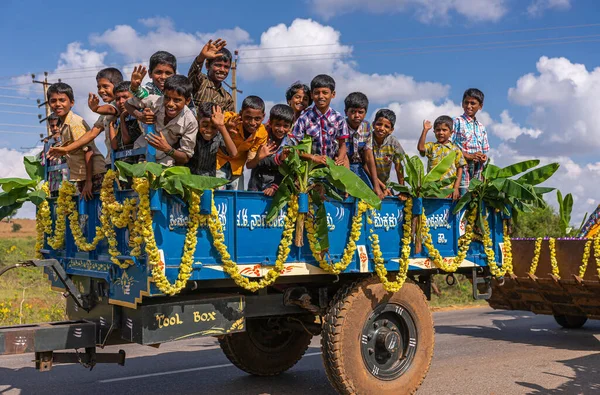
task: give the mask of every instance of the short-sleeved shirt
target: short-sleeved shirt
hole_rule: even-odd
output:
[[[220,151],[217,152],[217,169],[221,169],[226,163],[230,163],[232,174],[234,176],[238,176],[242,174],[244,166],[248,160],[252,160],[261,146],[267,143],[268,139],[268,133],[264,125],[261,124],[255,132],[246,138],[241,124],[239,127],[237,133],[231,133],[231,138],[238,151],[236,156],[232,157]],[[224,117],[226,122],[237,114],[230,112],[225,112]]]
[[[337,153],[338,149],[338,140],[344,140],[349,138],[348,127],[344,116],[330,107],[324,115],[313,105],[302,114],[298,119],[289,137],[290,144],[296,145],[307,135],[312,137],[312,149],[311,153],[315,155],[324,155],[333,159]]]
[[[251,172],[251,176],[248,185],[248,191],[263,191],[267,188],[273,185],[279,185],[283,179],[283,175],[279,171],[280,164],[276,161],[276,153],[260,160],[255,168]],[[272,135],[270,135],[269,141],[281,146],[282,142],[274,139]]]
[[[174,148],[182,152],[189,158],[193,157],[198,129],[198,124],[196,118],[188,107],[184,106],[183,110],[167,123],[165,125],[165,113],[164,100],[163,96],[150,95],[142,99],[135,97],[129,99],[128,103],[133,106],[139,108],[149,108],[155,113],[155,125],[156,133],[162,132],[167,142]],[[156,162],[169,166],[175,165],[175,160],[164,152],[156,151]],[[145,139],[137,138],[136,143],[141,142],[140,146],[144,146]]]
[[[193,174],[216,177],[217,153],[222,150],[225,154],[227,151],[226,147],[222,134],[218,133],[210,140],[206,140],[198,133],[198,137],[193,156],[187,164]]]
[[[427,170],[428,172],[443,160],[447,156],[452,152],[456,152],[456,156],[452,165],[441,177],[442,180],[456,176],[458,168],[465,166],[467,164],[462,152],[456,145],[449,141],[443,144],[436,142],[429,142],[425,143],[425,155],[428,159]]]
[[[479,152],[486,154],[489,152],[489,146],[487,132],[483,124],[476,119],[464,114],[454,119],[454,132],[452,138],[452,142],[458,146],[464,153],[473,154]],[[482,180],[482,175],[484,163],[471,161],[467,161],[468,165],[462,176],[461,186],[466,187],[469,185],[471,179],[475,178]]]
[[[204,62],[199,62],[196,58],[190,67],[188,74],[188,77],[193,86],[193,100],[196,106],[206,102],[212,102],[221,107],[223,111],[234,111],[234,104],[231,94],[224,89],[223,84],[217,87],[215,83],[211,80],[210,80],[206,74],[202,73]]]
[[[96,122],[94,123],[93,127],[97,128],[104,132],[105,136],[105,142],[107,153],[105,160],[106,164],[109,165],[111,164],[111,156],[112,148],[110,140],[109,124],[118,118],[117,116],[109,115],[100,115]],[[116,108],[116,104],[114,101],[108,104]]]
[[[92,175],[102,174],[106,172],[105,165],[105,160],[93,141],[86,145],[71,152],[66,155],[66,160],[69,170],[69,181],[86,181],[86,169],[85,154],[88,150],[92,150],[93,154],[92,159]],[[79,139],[90,129],[86,122],[79,115],[75,114],[71,111],[67,115],[61,127],[60,134],[62,144],[67,145]]]
[[[353,130],[348,123],[348,129],[349,137],[346,141],[348,157],[351,163],[363,163],[363,153],[366,148],[372,150],[373,144],[372,128],[370,123],[366,121],[362,121],[357,130]]]
[[[399,141],[393,135],[387,135],[380,146],[374,138],[373,141],[373,153],[375,160],[378,178],[384,183],[388,182],[390,175],[392,164],[396,164],[398,166],[402,166],[401,162],[404,154],[404,151]]]

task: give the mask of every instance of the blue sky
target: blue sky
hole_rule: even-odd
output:
[[[186,74],[191,60],[208,38],[226,37],[232,49],[240,49],[239,84],[245,94],[257,94],[271,104],[283,101],[286,86],[298,79],[308,82],[317,73],[331,73],[338,82],[338,98],[333,106],[340,110],[344,95],[357,89],[365,92],[371,100],[370,114],[382,106],[394,109],[399,117],[396,134],[409,152],[414,152],[422,120],[445,114],[459,116],[461,94],[468,86],[483,89],[487,98],[480,118],[488,126],[493,160],[502,165],[524,158],[538,157],[544,161],[559,160],[562,166],[555,183],[575,195],[577,214],[594,209],[600,200],[600,159],[596,158],[600,142],[597,109],[600,104],[593,88],[600,87],[600,71],[595,71],[600,62],[600,8],[595,0],[386,0],[371,3],[355,0],[307,0],[292,2],[269,1],[191,2],[128,1],[102,8],[101,3],[64,1],[51,8],[46,1],[1,1],[0,12],[5,17],[0,28],[0,49],[11,58],[0,66],[0,129],[0,160],[5,164],[0,176],[21,174],[19,149],[36,145],[37,117],[29,114],[12,114],[5,111],[39,113],[30,98],[41,98],[41,87],[29,84],[28,73],[50,71],[52,80],[59,78],[76,88],[77,109],[90,123],[94,120],[83,99],[95,88],[94,76],[98,68],[114,64],[129,74],[134,62],[145,62],[155,50],[168,50],[178,56],[180,73]],[[177,5],[169,10],[165,4]]]

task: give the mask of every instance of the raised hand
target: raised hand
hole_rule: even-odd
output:
[[[51,147],[48,152],[47,155],[48,159],[57,159],[67,154],[66,148],[57,146],[55,147]]]
[[[236,114],[228,120],[229,121],[225,123],[225,126],[229,132],[233,134],[238,133],[238,130],[242,122],[241,117],[237,114]]]
[[[314,163],[318,164],[327,165],[327,156],[323,155],[312,155],[311,159]]]
[[[218,127],[220,127],[225,126],[224,119],[224,115],[222,111],[220,106],[216,105],[214,105],[212,111],[211,120],[214,125]]]
[[[96,94],[90,93],[89,92],[88,102],[88,106],[92,112],[97,112],[99,105],[100,102],[98,97]]]
[[[134,92],[138,90],[144,78],[147,74],[147,70],[143,65],[139,65],[134,67],[131,77],[131,91]]]
[[[260,159],[258,160],[261,160],[277,152],[278,148],[277,144],[276,144],[272,141],[267,144],[262,145],[259,150],[258,155]]]
[[[432,123],[428,120],[424,120],[423,123],[423,130],[429,131],[432,127]]]
[[[205,59],[213,59],[217,58],[222,55],[217,52],[226,46],[227,42],[219,37],[216,41],[209,40],[207,44],[202,48],[201,52],[201,56]]]

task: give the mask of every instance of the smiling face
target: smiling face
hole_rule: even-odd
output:
[[[97,91],[98,95],[105,103],[109,103],[114,100],[114,94],[113,92],[114,86],[111,81],[105,78],[101,78],[97,80]]]
[[[231,67],[231,61],[220,58],[215,60],[207,65],[208,71],[208,77],[213,81],[219,84],[223,82],[228,77],[229,71]]]
[[[309,102],[309,94],[305,93],[304,89],[298,89],[292,97],[288,102],[288,105],[293,109],[296,114],[298,114],[305,110],[308,106]]]
[[[126,92],[119,92],[115,94],[115,101],[120,113],[123,113],[125,110],[125,103],[129,98],[133,97],[132,93],[128,91],[124,91]]]
[[[172,66],[165,64],[159,64],[150,72],[150,77],[155,85],[162,91],[163,91],[166,79],[175,74]]]
[[[198,121],[198,131],[204,140],[208,141],[212,139],[217,133],[218,129],[211,120],[211,118],[200,118]]]
[[[349,108],[346,112],[347,117],[348,121],[348,125],[354,130],[358,130],[357,129],[363,121],[365,117],[367,112],[365,108]]]
[[[394,128],[389,120],[383,117],[379,117],[373,125],[373,130],[374,136],[378,142],[383,141],[385,137],[393,132]]]
[[[174,118],[183,110],[186,105],[188,105],[191,99],[190,98],[186,98],[175,90],[166,90],[164,93],[164,99],[165,115],[169,120]]]
[[[440,124],[435,125],[434,132],[437,142],[441,144],[448,142],[452,134],[452,130],[447,124],[443,123],[438,123]]]
[[[463,101],[463,109],[466,115],[472,118],[474,118],[477,112],[482,109],[482,105],[479,101],[479,100],[473,97],[467,96]]]
[[[71,110],[74,105],[74,101],[71,100],[66,94],[62,93],[53,93],[50,98],[49,105],[52,111],[59,117],[64,121],[65,118]]]
[[[258,109],[248,108],[242,110],[240,114],[244,131],[249,134],[253,134],[257,130],[261,124],[265,116],[264,112]]]
[[[273,137],[277,140],[282,140],[285,136],[291,132],[292,126],[289,122],[281,119],[275,119],[269,120],[269,124]]]
[[[325,113],[328,109],[330,105],[332,99],[335,98],[335,92],[328,88],[316,88],[311,92],[312,98],[314,102],[316,107],[321,113]]]

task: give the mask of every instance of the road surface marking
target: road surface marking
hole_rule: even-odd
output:
[[[118,378],[99,380],[98,383],[109,383],[129,380],[143,378],[158,376],[168,375],[198,371],[215,369],[234,366],[233,364],[222,364],[218,365],[184,369],[172,371],[162,372],[124,377]],[[314,353],[308,353],[304,355],[304,357],[320,355],[323,353],[319,352],[316,352]]]

